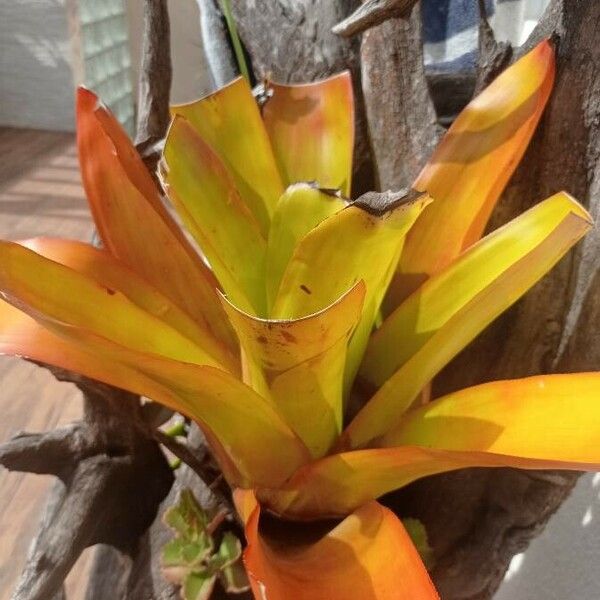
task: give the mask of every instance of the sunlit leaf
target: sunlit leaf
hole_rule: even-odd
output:
[[[257,493],[262,504],[283,517],[302,520],[329,517],[341,517],[370,501],[423,477],[468,466],[468,459],[463,453],[450,456],[445,452],[435,451],[413,445],[394,448],[374,448],[333,454],[303,466],[283,487],[276,489],[260,489]]]
[[[322,81],[305,84],[287,85],[268,82],[269,91],[272,95],[263,108],[263,117],[285,185],[315,180],[320,187],[340,189],[345,196],[350,195],[354,138],[354,100],[350,73],[346,71]]]
[[[257,105],[247,81],[243,78],[239,78],[219,90],[199,100],[186,104],[172,106],[172,114],[185,117],[206,143],[210,145],[231,173],[242,198],[261,225],[262,232],[266,235],[271,215],[284,188],[275,160],[272,148]]]
[[[370,502],[356,510],[314,543],[295,544],[288,536],[285,544],[275,544],[259,531],[260,510],[258,506],[251,512],[246,524],[247,549],[243,555],[255,597],[260,600],[288,600],[292,598],[299,600],[347,600],[354,597],[363,600],[439,600],[423,564],[400,520],[389,510],[375,502]]]
[[[361,320],[352,338],[349,351],[346,379],[347,384],[353,379],[377,314],[385,290],[394,270],[406,233],[420,213],[430,200],[427,195],[382,194],[370,193],[322,222],[300,241],[284,273],[272,312],[272,317],[284,319],[304,316],[321,310],[333,302],[358,281],[363,279],[367,290]]]
[[[465,389],[446,396],[407,414],[400,425],[382,439],[381,444],[389,446],[418,443],[428,448],[459,451],[486,452],[504,456],[499,459],[509,463],[514,456],[522,463],[532,460],[532,468],[539,468],[539,461],[549,461],[553,467],[581,470],[599,470],[600,464],[600,373],[578,373],[563,375],[544,375],[523,379],[493,382]]]
[[[231,176],[219,158],[213,151],[183,118],[177,116],[171,125],[165,145],[163,177],[168,194],[187,227],[198,243],[225,291],[232,301],[245,310],[262,315],[266,314],[265,277],[266,242],[254,217],[240,197]]]
[[[106,251],[81,242],[54,238],[32,238],[18,243],[49,259],[64,265],[95,280],[105,288],[121,292],[132,302],[146,312],[165,322],[204,349],[221,365],[229,371],[238,372],[238,360],[227,348],[170,300],[136,273],[115,259]]]
[[[121,126],[91,91],[79,88],[77,99],[77,139],[83,184],[99,234],[106,249],[113,255],[143,276],[160,291],[201,323],[203,327],[214,332],[217,337],[233,347],[235,342],[222,311],[216,292],[218,285],[213,275],[186,239],[162,204],[156,188],[147,170]]]
[[[345,207],[347,203],[338,195],[330,191],[317,188],[314,184],[300,183],[290,186],[279,200],[274,213],[268,239],[266,282],[269,306],[273,305],[285,269],[299,241],[310,231],[323,221]]]
[[[540,246],[545,244],[550,255],[553,244],[546,243],[548,238],[555,240],[562,224],[566,221],[575,225],[572,229],[573,234],[583,235],[591,226],[591,217],[579,204],[566,193],[561,193],[549,198],[489,235],[445,269],[431,278],[396,309],[383,323],[371,339],[361,367],[361,375],[376,386],[380,386],[413,355],[461,309],[478,294],[499,281],[515,263],[535,252]],[[522,292],[514,285],[514,292],[505,296],[488,294],[490,303],[497,305],[496,311],[500,312],[507,308]],[[534,277],[540,270],[532,270],[530,284],[536,283]],[[569,215],[581,217],[582,221],[573,220]]]
[[[447,269],[434,277],[399,308],[390,327],[395,329],[398,336],[403,329],[400,345],[405,344],[410,353],[398,348],[398,354],[403,362],[384,357],[381,345],[376,350],[383,364],[381,371],[370,354],[367,359],[376,382],[385,377],[397,364],[401,365],[358,414],[343,435],[351,447],[359,447],[393,427],[420,392],[446,364],[500,314],[510,306],[558,262],[564,255],[590,228],[589,215],[564,193],[549,199],[482,241]],[[388,339],[388,351],[393,353],[392,342]]]
[[[546,375],[517,380],[499,381],[461,390],[407,413],[397,427],[375,443],[382,447],[348,452],[330,456],[302,467],[281,489],[260,491],[259,496],[268,507],[289,517],[310,518],[316,515],[343,515],[370,500],[429,475],[469,467],[512,467],[524,469],[569,469],[583,471],[600,469],[600,373],[579,373],[567,375]]]
[[[17,355],[69,370],[152,399],[195,420],[204,430],[227,478],[234,485],[278,485],[308,459],[308,451],[284,422],[275,408],[234,377],[218,369],[195,365],[129,350],[84,330],[70,326],[64,327],[46,320],[45,324],[53,326],[57,333],[47,330],[27,315],[0,300],[0,353]],[[277,448],[278,452],[274,454],[271,448]]]
[[[342,430],[342,389],[345,360],[349,338],[360,317],[366,287],[360,282],[346,294],[324,310],[300,319],[279,321],[254,318],[240,311],[230,304],[225,302],[224,306],[232,324],[240,339],[243,351],[244,381],[265,397],[271,397],[289,424],[305,443],[314,456],[322,456],[333,444]]]
[[[412,187],[426,191],[436,200],[422,215],[409,233],[400,263],[398,275],[393,284],[388,301],[392,309],[429,276],[443,268],[465,249],[480,238],[494,206],[525,151],[540,118],[553,86],[555,66],[554,52],[550,42],[544,41],[533,50],[507,69],[487,88],[468,105],[456,119]]]
[[[121,292],[70,268],[48,259],[17,243],[0,241],[0,295],[7,301],[34,316],[43,315],[51,326],[54,322],[67,326],[80,327],[137,351],[153,353],[179,360],[217,366],[217,362],[204,350],[178,331],[132,302]]]

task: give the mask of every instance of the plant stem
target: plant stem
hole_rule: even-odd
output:
[[[246,78],[249,84],[251,84],[249,72],[243,50],[231,9],[230,0],[220,0],[220,4],[222,12],[225,18],[230,35],[240,73]]]

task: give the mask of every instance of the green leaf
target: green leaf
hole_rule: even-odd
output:
[[[209,567],[215,570],[219,570],[230,565],[239,560],[242,554],[242,549],[240,540],[231,532],[225,532],[218,550],[211,558],[209,562]]]
[[[180,544],[169,545],[168,556],[163,558],[173,558],[175,551],[189,564],[196,564],[196,559],[203,549],[207,549],[210,554],[215,549],[209,532],[210,525],[215,519],[216,514],[210,514],[199,505],[190,489],[183,489],[180,494],[177,504],[169,508],[165,513],[163,519],[166,525],[173,529],[177,535],[174,541]],[[191,548],[184,547],[187,543]]]
[[[216,576],[203,572],[195,572],[188,575],[185,579],[181,592],[184,600],[208,600],[212,594],[216,580]]]
[[[176,532],[176,537],[163,547],[161,559],[163,574],[170,582],[181,586],[181,595],[184,600],[207,600],[211,595],[218,576],[227,592],[245,592],[249,587],[241,561],[242,549],[239,539],[232,532],[225,532],[216,553],[212,535],[223,517],[223,511],[208,511],[200,506],[191,490],[185,489],[181,491],[178,502],[166,511],[163,518],[164,522]]]

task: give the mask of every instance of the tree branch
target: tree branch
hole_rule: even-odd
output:
[[[497,42],[493,30],[490,25],[486,13],[485,0],[479,0],[479,10],[480,14],[479,27],[479,55],[476,84],[474,93],[477,94],[486,87],[509,65],[512,58],[513,52],[512,46],[506,42]]]
[[[232,81],[239,74],[234,54],[230,44],[228,32],[221,12],[215,0],[196,0],[200,14],[200,26],[204,52],[209,66],[213,86],[215,90]]]
[[[333,33],[345,37],[349,37],[361,33],[390,19],[397,18],[408,18],[414,5],[419,0],[366,0],[355,12],[332,28]]]
[[[82,434],[82,424],[74,424],[69,426],[40,434],[34,434],[23,432],[19,433],[6,443],[0,445],[0,464],[11,471],[16,471],[40,474],[50,474],[60,477],[64,474],[65,467],[76,454],[83,456],[87,449]]]
[[[144,26],[141,73],[139,83],[136,143],[137,148],[149,169],[151,174],[155,174],[156,165],[159,159],[163,140],[170,122],[169,102],[172,73],[170,46],[170,29],[167,0],[145,0],[144,9]]]

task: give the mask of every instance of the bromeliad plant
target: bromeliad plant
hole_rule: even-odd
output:
[[[197,251],[162,204],[160,194],[123,130],[90,91],[79,90],[77,111],[79,153],[84,184],[104,250],[74,241],[47,239],[0,243],[0,350],[56,365],[143,395],[194,418],[205,433],[246,525],[245,562],[256,598],[318,600],[436,598],[435,591],[399,519],[375,499],[426,475],[472,466],[594,470],[600,468],[600,374],[550,375],[484,384],[422,404],[421,393],[438,372],[487,325],[535,284],[591,227],[589,214],[564,192],[547,199],[480,241],[489,215],[530,140],[551,91],[554,74],[553,49],[544,42],[510,68],[466,108],[446,135],[409,194],[370,194],[349,202],[353,139],[353,100],[348,73],[309,85],[271,85],[269,101],[260,109],[243,78],[192,104],[175,106],[160,172],[165,191],[202,254]],[[283,522],[339,518],[340,522],[313,543],[273,542],[259,528],[260,511],[274,513]]]

